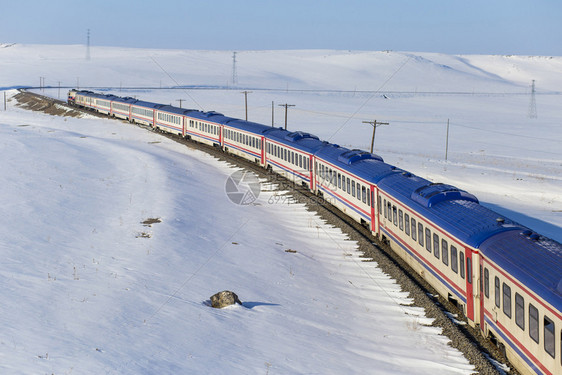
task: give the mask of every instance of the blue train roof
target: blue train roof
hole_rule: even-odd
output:
[[[194,110],[188,114],[188,116],[197,119],[201,121],[213,122],[214,123],[221,124],[225,124],[233,118],[231,118],[223,115],[223,114],[213,111],[206,112],[198,111]]]
[[[138,101],[137,99],[130,97],[118,97],[116,96],[111,100],[123,103],[132,104],[133,104]]]
[[[174,106],[168,105],[164,105],[158,108],[159,111],[163,111],[180,115],[186,115],[191,112],[196,110],[179,108]]]
[[[261,124],[233,118],[228,119],[225,124],[225,125],[246,131],[253,133],[257,135],[263,135],[267,130],[271,129],[271,127]]]
[[[380,156],[364,151],[355,149],[351,150],[347,148],[332,144],[328,144],[315,154],[319,158],[320,158],[361,178],[374,184],[376,184],[384,177],[390,174],[400,173],[401,170],[389,164],[385,163]]]
[[[562,244],[541,236],[528,230],[502,233],[483,242],[480,248],[482,254],[497,264],[519,281],[527,286],[552,305],[559,311],[562,311]]]
[[[498,233],[523,228],[522,226],[479,204],[478,200],[474,195],[450,185],[434,183],[407,172],[388,175],[381,180],[377,186],[440,227],[461,241],[475,248],[488,238]]]
[[[329,143],[322,141],[316,136],[312,134],[300,131],[294,132],[290,132],[282,128],[275,128],[269,127],[265,133],[267,138],[275,141],[311,154],[315,153],[320,149]]]
[[[165,105],[161,104],[138,100],[137,102],[133,103],[133,105],[141,107],[153,109],[157,109],[162,107]]]

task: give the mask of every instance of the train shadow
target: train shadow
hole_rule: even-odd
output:
[[[503,206],[488,202],[481,201],[480,204],[499,213],[516,222],[523,225],[540,234],[546,237],[553,239],[558,242],[562,242],[562,238],[560,235],[560,227],[556,225],[534,217],[529,216],[523,213],[511,210]]]

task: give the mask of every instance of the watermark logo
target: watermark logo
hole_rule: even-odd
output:
[[[256,175],[250,172],[241,170],[233,173],[227,178],[225,185],[225,190],[228,197],[233,203],[240,205],[248,205],[256,201],[260,193],[261,187],[260,182]]]

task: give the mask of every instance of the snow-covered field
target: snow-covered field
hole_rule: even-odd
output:
[[[231,203],[224,191],[225,181],[235,169],[204,154],[140,129],[117,121],[52,117],[19,109],[9,102],[7,111],[0,105],[1,163],[0,273],[4,282],[0,312],[0,369],[4,373],[239,373],[389,373],[471,373],[472,367],[424,317],[422,309],[407,307],[408,297],[372,263],[361,262],[354,243],[299,205],[269,204],[272,193],[264,186],[256,205],[241,206]],[[237,86],[233,89],[231,52],[93,48],[89,62],[83,46],[0,46],[0,87],[19,85],[38,86],[41,76],[47,86],[113,86],[115,94],[177,105],[220,112],[235,117],[244,118],[244,97],[239,91],[249,88],[249,120],[270,124],[273,101],[276,126],[283,126],[284,114],[279,104],[296,104],[289,111],[289,129],[310,131],[337,144],[367,149],[373,128],[361,121],[372,120],[391,122],[378,128],[375,149],[386,161],[435,181],[451,183],[476,194],[483,203],[558,241],[562,241],[562,114],[560,110],[562,57],[462,56],[394,52],[290,51],[238,52],[237,57]],[[210,295],[227,288],[235,291],[245,304],[217,311],[206,305]],[[165,86],[192,85],[214,87],[206,90],[122,90],[118,87]],[[537,119],[529,119],[530,80],[535,79]],[[447,118],[450,122],[448,161],[444,160]],[[150,218],[162,219],[149,227],[141,223]],[[57,98],[58,88],[44,91]]]

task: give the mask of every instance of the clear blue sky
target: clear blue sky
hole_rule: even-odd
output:
[[[0,0],[0,43],[51,44],[86,44],[86,31],[91,29],[91,45],[184,49],[237,50],[291,49],[387,50],[438,52],[453,54],[485,54],[562,55],[562,0],[278,0],[135,0],[63,0]]]

